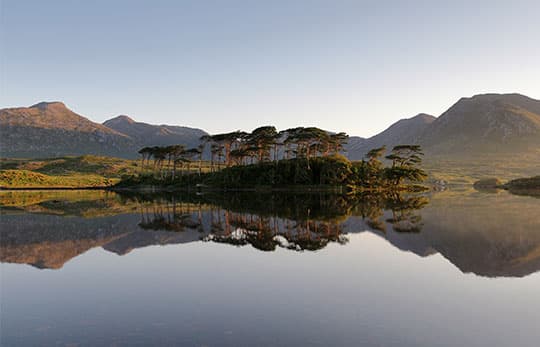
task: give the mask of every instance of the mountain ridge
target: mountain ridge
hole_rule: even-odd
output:
[[[25,107],[15,107],[0,109],[0,153],[2,157],[39,158],[89,154],[110,156],[133,159],[138,157],[138,151],[141,147],[176,144],[183,144],[187,147],[194,147],[198,145],[199,138],[207,133],[201,129],[177,126],[161,125],[155,125],[139,122],[126,115],[121,115],[100,124],[72,111],[63,103],[59,101],[48,102],[44,101]]]
[[[70,110],[62,102],[41,102],[28,107],[20,107],[0,109],[0,152],[3,157],[47,157],[69,155],[94,154],[102,155],[121,156],[130,148],[131,141],[127,136],[88,119]]]
[[[209,133],[201,129],[188,127],[162,124],[156,125],[137,121],[126,115],[120,115],[101,123],[105,126],[128,136],[134,140],[140,147],[149,146],[157,146],[177,144],[183,144],[187,147],[197,147],[200,141],[200,137]]]
[[[438,117],[423,113],[397,121],[381,132],[369,138],[351,136],[344,150],[351,160],[363,159],[368,150],[386,145],[388,150],[398,144],[420,144],[429,157],[470,158],[502,153],[518,155],[524,153],[535,154],[540,152],[540,101],[517,93],[505,94],[488,93],[461,98]],[[137,151],[143,146],[159,146],[183,143],[187,147],[197,147],[200,136],[209,134],[202,129],[163,124],[157,125],[140,122],[127,115],[119,115],[100,124],[72,111],[59,101],[37,103],[29,107],[15,107],[0,109],[0,152],[3,157],[47,157],[92,154],[132,158],[138,157]]]
[[[420,144],[426,153],[432,156],[439,156],[465,158],[469,159],[487,154],[508,153],[533,153],[540,149],[540,100],[536,100],[517,93],[507,94],[500,94],[490,93],[461,98],[438,117],[421,114],[414,117],[397,121],[382,132],[363,141],[360,146],[348,146],[350,159],[362,159],[369,150],[386,145],[388,150],[398,144]],[[415,123],[415,118],[424,115],[422,124]],[[407,126],[407,132],[402,129],[403,125]]]
[[[540,143],[540,101],[518,94],[481,94],[468,98],[461,98],[438,118],[420,136],[419,143],[429,150],[429,152],[437,154],[447,154],[452,152],[475,153],[480,153],[487,150],[501,152],[532,149]]]
[[[417,143],[418,137],[423,130],[437,118],[426,113],[421,113],[413,117],[401,119],[394,123],[382,132],[364,140],[355,145],[348,143],[346,147],[350,159],[355,160],[361,160],[369,150],[380,147],[385,146],[390,149],[397,144],[410,144]]]

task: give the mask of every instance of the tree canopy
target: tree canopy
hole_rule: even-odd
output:
[[[372,149],[366,154],[365,161],[351,162],[341,154],[348,139],[347,133],[331,133],[315,127],[297,127],[279,131],[273,126],[268,125],[256,128],[250,133],[238,130],[232,132],[201,136],[199,146],[190,149],[180,145],[145,147],[139,150],[141,157],[141,171],[150,165],[150,160],[153,159],[152,172],[161,179],[178,179],[178,168],[181,176],[192,173],[191,166],[194,161],[198,161],[198,177],[202,175],[201,165],[204,153],[208,153],[210,158],[210,173],[218,173],[222,183],[236,185],[244,183],[275,185],[275,184],[320,184],[343,185],[366,189],[385,189],[399,186],[406,182],[414,183],[423,181],[427,175],[421,168],[423,153],[419,145],[404,144],[393,147],[390,153],[386,154],[386,146]],[[236,169],[250,164],[256,164],[249,172]]]

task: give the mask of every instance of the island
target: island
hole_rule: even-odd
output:
[[[115,190],[161,190],[166,191],[204,189],[233,190],[296,190],[352,192],[365,191],[415,191],[427,189],[419,184],[428,176],[420,166],[423,154],[420,145],[396,145],[388,153],[385,146],[370,150],[363,160],[351,161],[342,154],[344,145],[349,137],[344,133],[331,133],[315,127],[300,127],[278,131],[272,126],[262,126],[250,133],[237,131],[201,137],[201,145],[196,148],[187,148],[181,145],[145,147],[138,152],[141,156],[139,173],[125,177],[111,188]],[[210,152],[210,160],[203,169],[203,156],[206,150]]]

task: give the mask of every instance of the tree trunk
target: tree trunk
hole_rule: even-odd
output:
[[[310,147],[309,142],[306,146],[306,153],[307,165],[307,169],[310,170],[310,164],[309,160],[310,156]]]

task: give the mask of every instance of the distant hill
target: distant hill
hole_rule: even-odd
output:
[[[360,159],[371,149],[386,145],[389,150],[396,144],[420,144],[428,156],[451,159],[468,160],[489,156],[501,156],[540,155],[540,101],[518,94],[484,94],[466,98],[462,98],[439,117],[437,118],[425,114],[421,114],[409,119],[400,120],[381,133],[367,139],[359,145],[348,145],[348,154],[351,159]]]
[[[346,155],[351,158],[350,152],[354,155],[358,153],[363,153],[363,147],[366,141],[366,139],[358,136],[350,136],[348,139],[347,143],[344,147],[345,151],[345,155]]]
[[[361,140],[351,137],[354,142],[349,141],[346,147],[349,158],[353,160],[361,160],[369,150],[386,145],[388,149],[399,144],[408,144],[417,143],[420,136],[425,130],[436,118],[430,115],[424,114],[420,114],[416,116],[408,119],[403,119],[398,121],[382,132],[370,138]]]
[[[70,110],[62,102],[42,102],[29,107],[8,108],[0,110],[0,157],[39,158],[92,154],[125,158],[137,158],[140,147],[175,144],[183,144],[187,147],[194,147],[198,145],[200,136],[207,134],[203,130],[178,126],[154,125],[137,122],[126,116],[120,116],[107,121],[103,124],[96,123]]]
[[[10,108],[0,109],[0,156],[5,157],[45,157],[88,154],[116,156],[125,156],[132,151],[133,141],[127,136],[88,119],[71,111],[62,102],[42,102],[29,107]]]
[[[179,126],[161,125],[153,125],[141,122],[137,122],[125,115],[122,115],[103,122],[103,125],[128,136],[136,142],[139,147],[150,146],[159,146],[177,144],[184,144],[187,148],[198,147],[200,137],[208,134],[200,129]]]

